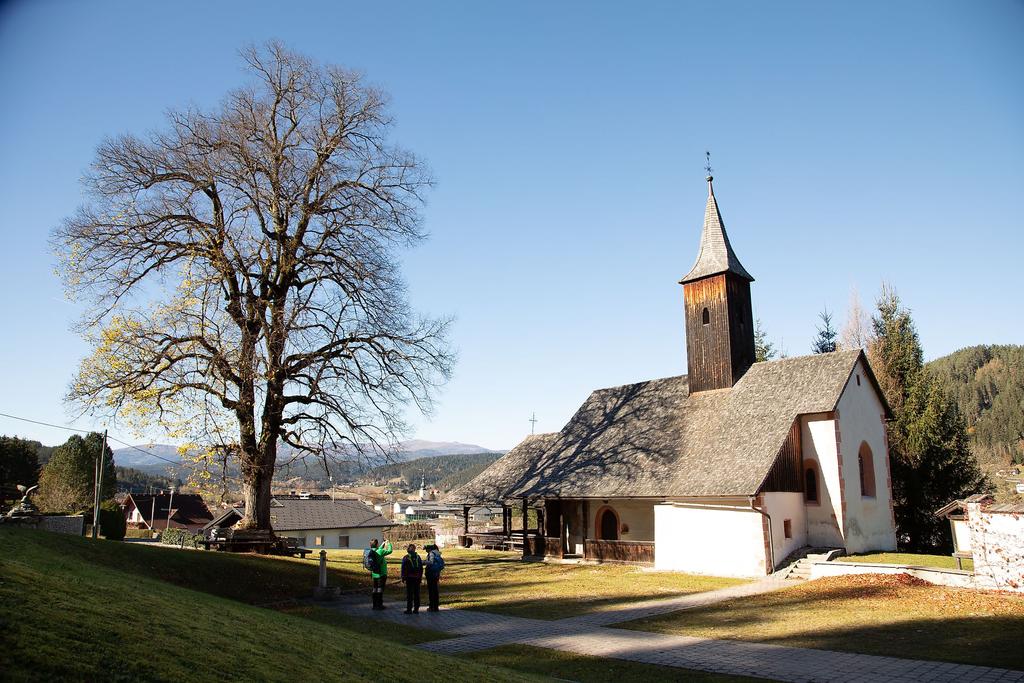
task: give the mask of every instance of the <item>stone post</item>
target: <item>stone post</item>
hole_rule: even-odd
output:
[[[314,591],[314,598],[317,600],[336,600],[340,595],[340,586],[335,586],[329,587],[327,584],[327,555],[326,550],[321,550],[319,556],[319,571],[318,584]]]

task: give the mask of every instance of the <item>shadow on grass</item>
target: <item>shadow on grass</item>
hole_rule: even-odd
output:
[[[34,546],[50,548],[62,555],[73,555],[77,561],[118,570],[125,573],[157,579],[178,586],[251,604],[266,603],[310,596],[318,578],[316,563],[286,558],[153,547],[102,540],[93,541],[79,537],[20,529],[1,529],[0,533],[7,556],[16,558],[19,553],[31,553]],[[362,585],[344,571],[329,571],[329,581],[334,585],[351,588]]]

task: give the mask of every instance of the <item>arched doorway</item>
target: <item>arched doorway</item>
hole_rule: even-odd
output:
[[[619,540],[619,521],[618,516],[613,508],[605,506],[598,511],[597,518],[597,535],[600,540]]]

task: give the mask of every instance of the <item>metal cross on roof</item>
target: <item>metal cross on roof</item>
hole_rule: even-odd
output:
[[[531,424],[531,435],[534,435],[535,425],[537,421],[534,411],[529,421]]]
[[[710,163],[710,151],[706,150],[705,154],[706,158],[706,163],[704,168],[709,179],[712,175],[713,170]]]

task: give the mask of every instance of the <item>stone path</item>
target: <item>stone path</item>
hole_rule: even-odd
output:
[[[458,637],[420,644],[421,649],[441,654],[451,655],[515,643],[594,656],[660,665],[802,683],[840,681],[848,683],[933,682],[1024,683],[1024,671],[850,653],[606,628],[617,623],[706,605],[734,598],[782,589],[792,584],[772,578],[724,589],[664,599],[654,599],[556,621],[530,619],[483,612],[442,608],[441,612],[404,615],[404,602],[389,602],[389,609],[379,613],[369,610],[368,595],[352,596],[334,605],[340,611],[458,635]]]

